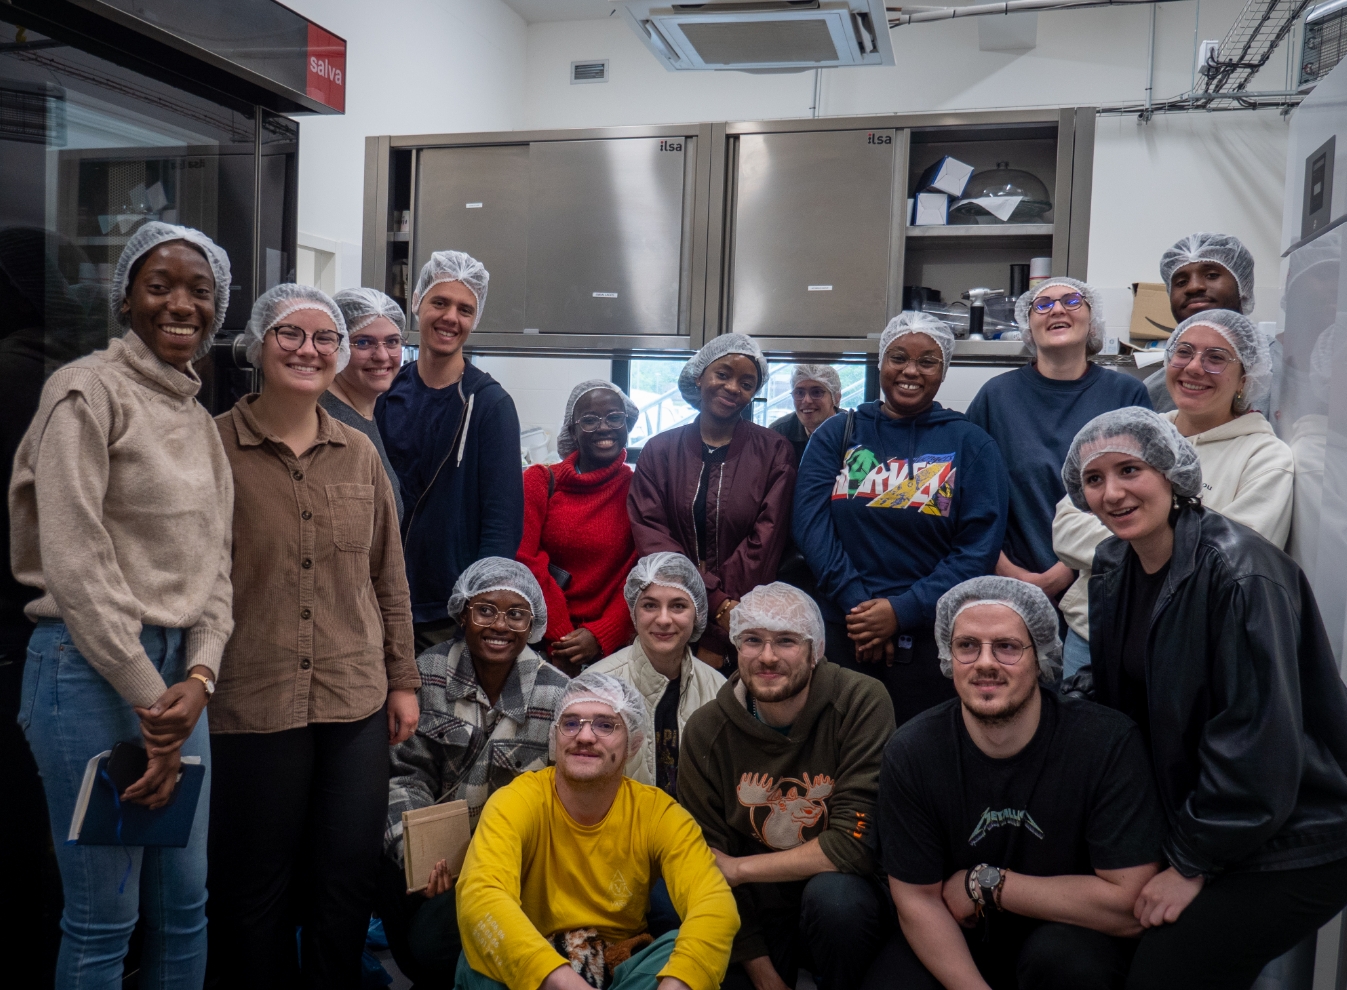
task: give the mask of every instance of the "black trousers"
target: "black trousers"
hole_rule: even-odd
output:
[[[1148,930],[1141,939],[1127,984],[1128,990],[1202,990],[1247,990],[1267,963],[1283,954],[1332,919],[1347,903],[1347,858],[1327,865],[1297,870],[1234,873],[1221,876],[1208,883],[1175,923]]]
[[[435,987],[452,987],[462,946],[457,923],[455,894],[453,890],[428,899],[421,893],[406,894],[405,870],[386,857],[380,858],[375,908],[382,920],[391,952],[400,970],[420,990]]]
[[[1138,940],[1114,937],[1074,925],[1036,921],[1011,916],[993,915],[987,928],[980,927],[964,933],[973,959],[984,979],[995,990],[1122,990],[1128,973],[1128,966]],[[901,933],[887,943],[875,964],[864,990],[942,990],[941,985],[927,970]]]
[[[887,940],[893,938],[897,926],[891,902],[881,883],[874,877],[837,873],[820,873],[806,882],[747,885],[756,905],[759,923],[774,968],[787,986],[794,986],[801,967],[811,971],[820,990],[853,990],[861,985],[867,971]],[[752,982],[741,964],[730,965],[721,990],[752,990]]]
[[[895,663],[888,665],[882,660],[876,663],[861,663],[856,660],[854,644],[847,636],[845,624],[828,622],[826,626],[826,657],[846,669],[856,670],[879,679],[886,687],[894,706],[896,725],[900,726],[927,709],[956,696],[952,680],[941,673],[938,652],[932,629],[922,630],[911,634],[911,647],[900,646],[905,636],[895,637]]]
[[[207,910],[209,926],[208,986],[223,988],[360,988],[362,974],[361,959],[372,907],[388,801],[389,753],[384,709],[353,723],[319,723],[271,734],[212,734],[212,777]],[[303,927],[298,953],[296,926]]]

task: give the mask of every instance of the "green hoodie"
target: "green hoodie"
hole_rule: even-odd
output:
[[[882,750],[895,728],[892,704],[881,681],[822,660],[813,673],[807,702],[787,736],[756,720],[746,709],[745,689],[737,673],[720,690],[715,699],[691,715],[682,734],[678,780],[678,801],[695,817],[710,847],[736,857],[790,849],[818,837],[822,851],[841,873],[866,874],[877,870],[876,858],[867,834],[873,829]],[[741,920],[731,962],[768,955],[749,891],[735,888]],[[761,775],[756,783],[744,775]]]

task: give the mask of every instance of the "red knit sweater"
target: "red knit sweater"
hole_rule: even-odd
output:
[[[625,453],[611,466],[582,475],[575,470],[578,451],[552,467],[556,487],[549,501],[547,467],[533,466],[524,471],[524,533],[516,558],[528,567],[542,587],[549,617],[544,642],[549,645],[577,628],[588,628],[600,644],[602,658],[629,644],[635,633],[622,589],[636,556],[626,504],[633,471],[625,464]],[[573,575],[564,593],[547,570],[550,562]]]

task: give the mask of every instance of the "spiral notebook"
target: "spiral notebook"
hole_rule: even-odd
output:
[[[106,771],[111,750],[92,756],[87,765],[68,832],[67,844],[183,847],[187,846],[206,771],[199,757],[187,756],[182,758],[179,778],[169,803],[161,808],[152,810],[143,805],[121,801]]]

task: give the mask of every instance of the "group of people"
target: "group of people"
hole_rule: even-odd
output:
[[[611,381],[581,382],[566,404],[555,464],[519,468],[519,423],[509,394],[462,353],[487,301],[488,271],[463,252],[436,251],[421,271],[411,300],[420,352],[404,366],[405,314],[382,292],[278,285],[256,300],[244,335],[262,387],[211,422],[192,363],[207,354],[229,299],[229,258],[201,232],[152,221],[131,236],[114,273],[112,308],[127,334],[53,374],[16,458],[10,496],[14,575],[35,592],[20,719],[42,774],[66,898],[58,986],[118,987],[131,930],[143,921],[142,984],[166,987],[357,987],[371,909],[381,919],[397,964],[420,988],[782,990],[808,969],[821,988],[1239,988],[1347,905],[1347,695],[1305,575],[1283,551],[1291,523],[1292,457],[1262,416],[1272,365],[1268,342],[1251,322],[1253,260],[1234,238],[1200,233],[1175,245],[1161,262],[1178,326],[1166,345],[1163,415],[1142,382],[1088,361],[1103,343],[1100,299],[1087,283],[1052,277],[1016,304],[1031,362],[987,383],[965,416],[935,401],[955,350],[952,330],[929,313],[902,312],[879,337],[880,399],[844,411],[834,369],[802,364],[791,378],[797,413],[764,429],[744,416],[768,369],[751,337],[718,335],[683,366],[678,388],[698,417],[648,440],[632,470],[626,447],[637,409]],[[90,756],[133,739],[145,746],[148,770],[117,799],[163,808],[188,757],[207,769],[187,846],[87,846],[63,841]],[[459,872],[446,859],[408,879],[403,813],[463,800],[473,838]]]

